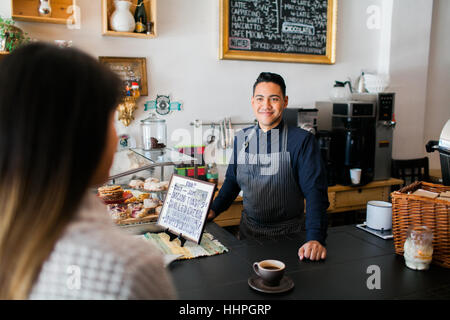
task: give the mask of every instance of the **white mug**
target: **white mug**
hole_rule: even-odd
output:
[[[382,201],[369,201],[367,204],[367,209],[366,224],[369,228],[377,230],[392,230],[392,204],[388,202]]]

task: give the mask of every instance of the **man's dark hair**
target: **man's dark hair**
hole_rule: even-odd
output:
[[[255,89],[258,84],[262,82],[272,82],[280,86],[283,96],[283,97],[286,96],[286,86],[283,78],[278,74],[267,72],[261,72],[253,86],[253,94],[254,96]]]

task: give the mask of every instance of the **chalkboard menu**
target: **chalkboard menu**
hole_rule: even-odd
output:
[[[216,186],[215,184],[195,179],[173,174],[169,184],[168,190],[157,223],[167,229],[170,233],[195,242],[200,243],[206,219]]]
[[[221,40],[220,59],[262,60],[292,62],[323,63],[331,64],[335,62],[335,40],[337,0],[221,0]]]

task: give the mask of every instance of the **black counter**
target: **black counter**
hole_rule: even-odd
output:
[[[297,254],[298,250],[305,240],[305,234],[280,240],[275,239],[262,241],[248,240],[241,241],[222,228],[213,223],[208,223],[205,230],[210,232],[228,248],[229,252],[219,255],[188,260],[176,261],[169,267],[180,299],[222,300],[293,299],[450,299],[450,270],[432,264],[428,271],[417,271],[406,268],[403,257],[395,254],[393,240],[384,240],[352,226],[333,227],[328,230],[327,247],[327,258],[323,261],[300,261]],[[289,292],[278,294],[266,294],[251,289],[246,281],[254,274],[252,267],[253,262],[265,259],[275,259],[283,261],[286,266],[286,274],[294,281],[295,287]],[[367,280],[372,274],[367,268],[373,265],[380,267],[381,289],[368,289]]]

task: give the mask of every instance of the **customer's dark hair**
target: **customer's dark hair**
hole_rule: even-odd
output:
[[[26,299],[39,270],[68,222],[72,219],[98,168],[105,149],[110,118],[119,101],[121,81],[115,74],[93,58],[78,50],[70,48],[62,49],[49,44],[35,43],[19,48],[2,60],[0,64],[0,299]]]
[[[254,96],[255,89],[258,84],[262,82],[272,82],[280,86],[283,96],[286,96],[286,86],[284,80],[279,74],[267,72],[262,72],[258,77],[255,82],[253,86],[253,94]]]

